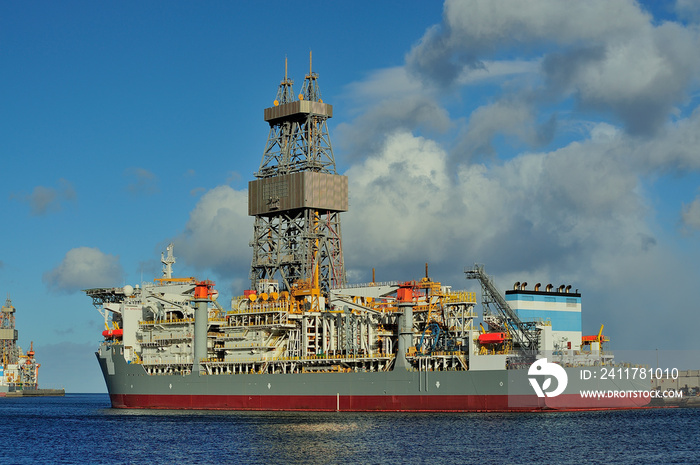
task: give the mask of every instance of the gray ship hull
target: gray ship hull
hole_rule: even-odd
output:
[[[199,373],[159,375],[148,374],[140,364],[129,364],[119,353],[120,345],[103,345],[97,355],[114,408],[189,409],[337,411],[533,411],[553,409],[562,410],[586,410],[645,407],[651,400],[645,396],[628,394],[623,397],[588,398],[581,395],[581,391],[628,392],[649,391],[648,383],[626,380],[581,380],[578,368],[567,368],[569,383],[564,393],[555,397],[538,397],[530,386],[527,369],[470,371],[408,371],[403,368],[382,372],[265,374],[233,374],[207,375]]]

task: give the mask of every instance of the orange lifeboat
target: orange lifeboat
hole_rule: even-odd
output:
[[[484,344],[492,344],[503,343],[507,338],[507,334],[503,332],[498,332],[494,333],[486,333],[480,334],[478,338],[478,342],[483,345]]]
[[[114,338],[119,338],[123,337],[123,329],[110,329],[102,332],[102,334],[105,338],[109,339]]]

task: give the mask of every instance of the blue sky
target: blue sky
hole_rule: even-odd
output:
[[[699,7],[688,1],[641,4],[629,1],[550,2],[545,0],[519,3],[501,1],[389,2],[7,2],[0,4],[0,135],[3,166],[0,260],[0,290],[13,298],[23,349],[33,340],[41,364],[41,383],[84,392],[105,390],[93,355],[103,324],[81,288],[139,283],[159,275],[161,251],[174,240],[177,274],[214,279],[224,299],[242,292],[248,282],[252,220],[247,217],[246,188],[260,162],[268,130],[261,111],[273,101],[288,56],[289,74],[298,90],[308,69],[310,49],[324,101],[335,106],[329,123],[338,170],[350,177],[350,209],[342,218],[346,267],[350,281],[369,282],[373,266],[380,281],[421,277],[427,261],[433,277],[458,289],[475,287],[463,279],[463,268],[482,262],[504,290],[515,281],[569,283],[583,292],[584,331],[594,333],[603,322],[616,350],[662,350],[686,356],[697,348],[698,307],[694,293],[700,276],[700,79]]]

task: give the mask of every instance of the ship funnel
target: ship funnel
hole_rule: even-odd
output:
[[[527,286],[528,283],[527,282],[523,282],[520,287],[520,290],[525,290]]]
[[[546,292],[551,292],[553,287],[553,285],[551,283],[546,286]]]
[[[193,365],[192,372],[198,374],[201,372],[201,361],[207,358],[208,349],[207,342],[208,336],[207,332],[208,328],[208,303],[211,299],[214,283],[208,280],[204,280],[196,283],[194,295],[194,301],[195,305],[194,318]]]
[[[564,291],[565,285],[564,286],[563,284],[559,286],[558,291],[560,293],[562,293]]]
[[[567,285],[565,289],[565,292],[568,293],[571,291],[569,290],[573,287],[571,285]]]
[[[536,292],[540,290],[541,283],[537,283],[534,288],[534,289]]]
[[[399,302],[399,308],[401,312],[399,316],[399,332],[397,354],[395,364],[395,368],[407,369],[408,365],[406,358],[406,353],[413,342],[413,305],[409,302]]]
[[[513,290],[518,290],[520,287],[520,282],[518,281],[519,282],[515,282],[514,285]]]

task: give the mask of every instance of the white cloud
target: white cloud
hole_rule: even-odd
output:
[[[457,159],[462,160],[470,160],[476,155],[491,155],[496,153],[491,141],[498,135],[512,136],[515,143],[520,141],[524,142],[530,146],[537,147],[548,141],[557,121],[553,119],[545,125],[537,127],[533,106],[524,100],[510,99],[512,100],[502,99],[494,103],[477,108],[470,115],[465,134],[454,152]]]
[[[427,86],[450,87],[457,83],[464,83],[470,74],[483,75],[489,61],[517,50],[521,61],[525,56],[534,61],[542,60],[540,96],[547,99],[563,99],[574,97],[582,107],[607,112],[624,123],[627,130],[633,134],[644,135],[658,131],[675,108],[687,99],[687,86],[697,80],[699,70],[698,31],[674,23],[652,24],[652,17],[631,0],[574,2],[562,2],[554,0],[537,0],[524,3],[507,0],[487,0],[457,1],[447,0],[442,24],[429,29],[407,56],[408,69],[420,76]],[[527,80],[520,88],[529,93],[533,80]]]
[[[250,268],[251,254],[248,244],[252,233],[253,219],[247,215],[247,191],[237,191],[226,185],[217,187],[204,194],[191,213],[184,232],[175,239],[178,256],[183,258],[187,264],[199,269],[211,269],[224,276],[247,276]]]
[[[500,80],[517,76],[521,78],[528,75],[535,75],[539,73],[541,63],[540,59],[526,60],[513,59],[515,60],[483,60],[479,67],[464,69],[457,79],[456,83],[460,85],[469,85],[487,81]]]
[[[688,205],[683,205],[682,218],[683,224],[687,227],[691,229],[700,230],[700,196],[699,196]]]
[[[651,337],[649,324],[657,315],[657,307],[642,304],[657,295],[648,283],[660,273],[669,277],[659,281],[676,290],[681,285],[671,277],[678,264],[665,247],[660,246],[648,222],[649,212],[647,202],[639,188],[638,173],[628,167],[638,147],[628,143],[631,138],[604,125],[595,129],[596,137],[583,142],[575,142],[552,152],[523,154],[500,165],[461,164],[454,173],[445,150],[436,142],[404,132],[390,134],[380,152],[349,169],[351,207],[342,219],[346,266],[350,275],[362,279],[373,266],[382,268],[377,279],[414,279],[420,276],[423,262],[429,262],[432,276],[458,287],[466,286],[460,271],[475,262],[485,263],[503,290],[519,280],[574,284],[588,296],[585,322],[589,331],[604,323],[616,337],[617,347],[638,347],[636,337]],[[614,307],[626,302],[635,306],[628,308]],[[635,313],[635,321],[629,321],[630,311]],[[620,293],[636,297],[625,300]],[[630,146],[625,153],[619,149],[624,145]]]
[[[631,1],[612,2],[603,0],[570,3],[553,0],[538,0],[525,3],[508,0],[487,0],[463,1],[447,0],[445,4],[442,24],[430,28],[419,43],[406,57],[409,68],[420,73],[423,77],[441,85],[449,85],[466,69],[480,69],[487,56],[497,50],[527,47],[544,43],[570,45],[582,42],[598,42],[607,38],[633,33],[648,22],[648,17]]]
[[[645,204],[637,191],[637,175],[628,170],[624,160],[610,157],[608,146],[598,142],[574,143],[553,152],[527,154],[491,168],[478,164],[462,164],[454,173],[443,148],[433,141],[404,132],[389,135],[381,152],[346,171],[350,181],[351,209],[344,217],[345,245],[366,252],[366,256],[375,261],[407,262],[425,257],[437,262],[454,260],[456,251],[466,259],[490,259],[500,263],[502,255],[510,255],[509,262],[516,268],[527,269],[533,265],[551,260],[588,263],[598,253],[637,253],[654,242],[644,222]]]
[[[404,132],[398,132],[388,136],[380,153],[354,166],[345,173],[349,177],[350,211],[343,216],[343,233],[345,250],[363,251],[360,257],[346,253],[346,262],[353,266],[372,266],[371,260],[376,261],[403,262],[422,259],[426,254],[442,256],[440,215],[446,213],[448,179],[446,171],[446,154],[436,143]],[[435,237],[436,241],[425,241],[425,237]]]
[[[600,143],[609,143],[613,142],[616,138],[620,137],[620,132],[618,128],[609,124],[605,123],[598,123],[593,125],[590,129],[590,137],[593,142]]]
[[[44,273],[43,280],[50,290],[54,292],[69,293],[92,287],[110,287],[123,280],[124,273],[119,261],[119,257],[103,253],[98,248],[78,247],[68,251],[59,265],[53,269]]]
[[[346,91],[354,99],[368,103],[379,99],[383,100],[389,98],[399,98],[403,96],[422,92],[422,87],[419,81],[410,76],[407,72],[405,67],[394,67],[377,70],[369,74],[366,79],[359,82],[354,82],[348,85]]]
[[[364,113],[349,124],[340,124],[336,131],[346,152],[347,158],[365,157],[369,153],[377,152],[386,135],[405,128],[422,128],[430,132],[442,133],[448,130],[451,124],[447,111],[428,95],[418,94],[413,94],[394,99],[390,98],[385,100],[374,101],[372,106],[364,109]]]
[[[556,0],[540,0],[530,1],[526,4],[513,0],[489,0],[471,1],[447,0],[445,3],[444,20],[450,32],[448,39],[453,47],[461,46],[481,49],[506,44],[524,44],[540,41],[570,43],[586,40],[598,40],[610,36],[623,36],[637,30],[649,22],[650,16],[639,9],[635,1],[627,0],[616,1],[604,0],[593,0],[585,2],[563,2]],[[464,46],[458,43],[466,40]]]
[[[692,21],[696,22],[700,22],[700,3],[695,0],[677,0],[676,2],[675,9],[678,15],[682,18]]]
[[[682,119],[676,123],[667,127],[653,139],[641,143],[634,141],[638,146],[636,151],[637,159],[643,162],[646,169],[651,170],[665,169],[690,170],[700,170],[700,157],[697,152],[700,145],[700,108],[696,108],[688,118]]]
[[[583,107],[609,111],[623,122],[631,133],[647,135],[660,129],[677,104],[685,102],[687,85],[697,76],[697,35],[675,24],[664,24],[655,28],[648,25],[622,38],[612,39],[601,45],[590,43],[573,50],[564,50],[548,55],[543,64],[543,69],[549,80],[549,86],[564,93],[573,93]]]

